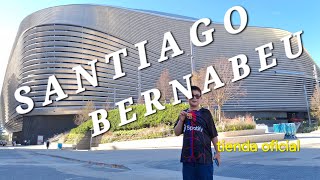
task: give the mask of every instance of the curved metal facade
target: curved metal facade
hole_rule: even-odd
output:
[[[108,103],[112,104],[132,96],[136,101],[140,92],[154,88],[158,78],[164,68],[169,69],[171,78],[183,82],[182,77],[190,73],[190,53],[189,30],[195,19],[137,10],[93,5],[68,5],[49,8],[35,12],[24,19],[20,26],[12,51],[6,73],[1,96],[1,117],[6,128],[12,132],[22,131],[22,116],[17,114],[15,109],[18,104],[14,97],[14,93],[17,88],[26,85],[31,87],[32,92],[27,95],[35,101],[35,109],[24,116],[49,115],[63,115],[76,114],[85,105],[87,100],[93,100],[96,105],[102,108]],[[241,82],[248,93],[235,104],[230,102],[223,107],[225,111],[268,111],[272,112],[281,111],[306,111],[306,107],[303,88],[303,81],[306,80],[308,98],[311,96],[316,81],[312,77],[313,65],[315,63],[305,50],[298,59],[290,60],[285,55],[284,44],[279,40],[290,33],[286,31],[272,28],[248,27],[241,33],[237,35],[231,35],[226,32],[223,25],[212,23],[210,28],[215,28],[214,37],[214,42],[207,46],[194,49],[195,68],[199,69],[209,63],[214,64],[214,59],[221,57],[229,58],[239,54],[247,55],[251,69],[251,74]],[[76,75],[72,68],[80,64],[90,71],[91,67],[86,64],[94,59],[98,59],[97,68],[99,87],[92,87],[87,81],[83,81],[86,91],[79,94],[75,93],[77,89]],[[184,50],[184,54],[161,63],[158,63],[164,32],[172,32],[180,48]],[[41,105],[44,101],[48,77],[55,74],[68,98],[44,107]],[[263,72],[258,72],[260,65],[258,53],[253,49],[270,42],[274,44],[273,57],[277,58],[278,66]],[[128,56],[122,59],[123,72],[126,72],[126,76],[116,80],[112,79],[114,72],[113,61],[109,64],[105,63],[105,55],[123,48],[127,48]],[[148,39],[147,49],[147,57],[152,66],[138,72],[139,61],[138,52],[134,44]],[[274,71],[287,71],[304,72],[305,76],[291,74],[277,75]],[[200,26],[199,32],[209,29]],[[294,51],[297,45],[294,40]],[[141,81],[141,87],[137,86]],[[54,95],[51,99],[55,99]]]

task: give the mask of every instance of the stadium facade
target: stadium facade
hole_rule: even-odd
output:
[[[1,96],[1,119],[6,129],[13,134],[13,140],[31,140],[32,145],[36,143],[38,135],[43,135],[45,139],[52,135],[69,129],[75,126],[73,122],[74,115],[78,113],[88,100],[92,100],[98,108],[104,108],[107,103],[111,105],[132,96],[136,102],[139,93],[154,88],[160,74],[166,67],[169,71],[171,78],[184,82],[183,77],[191,72],[189,31],[191,26],[197,19],[163,13],[106,6],[88,5],[68,5],[44,9],[31,14],[22,21],[15,40],[7,68]],[[229,102],[223,106],[223,111],[238,114],[249,112],[257,117],[280,117],[287,118],[289,113],[295,112],[305,114],[307,111],[306,96],[309,100],[316,83],[313,73],[315,63],[305,49],[299,58],[291,60],[286,57],[284,46],[280,39],[292,33],[287,31],[273,28],[249,27],[239,34],[233,35],[227,33],[222,24],[213,23],[208,27],[200,26],[199,33],[214,27],[214,42],[204,47],[194,48],[193,52],[195,69],[197,70],[209,64],[222,57],[229,58],[239,54],[247,55],[251,69],[251,74],[241,82],[246,90],[246,96],[241,97],[237,102]],[[88,62],[95,59],[99,60],[96,65],[99,87],[92,87],[87,81],[83,81],[86,91],[76,95],[77,85],[75,73],[71,68],[80,65],[90,72],[91,68]],[[168,31],[172,32],[180,48],[184,50],[184,54],[160,63],[158,61],[162,44],[163,34]],[[48,79],[50,75],[55,75],[64,91],[70,97],[43,107]],[[30,113],[23,115],[18,115],[15,109],[20,103],[15,100],[14,91],[21,86],[30,86],[32,91],[28,95],[35,103],[35,107]],[[273,41],[273,57],[277,59],[278,66],[262,72],[257,71],[260,67],[259,56],[255,48],[265,44]],[[105,55],[123,48],[127,48],[129,56],[122,58],[122,66],[127,75],[117,80],[113,80],[114,70],[113,61],[109,64],[105,63]],[[146,51],[151,67],[138,71],[139,61],[138,52],[134,44],[148,39]],[[293,53],[297,48],[297,43],[294,37],[293,42]],[[51,99],[55,99],[54,95]]]

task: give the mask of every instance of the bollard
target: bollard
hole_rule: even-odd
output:
[[[58,149],[61,150],[62,150],[62,143],[58,143]]]

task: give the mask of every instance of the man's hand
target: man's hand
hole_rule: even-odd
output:
[[[187,112],[183,111],[180,112],[179,120],[183,122],[185,119],[187,115]]]
[[[219,163],[219,167],[221,165],[221,161],[220,152],[216,152],[213,158],[213,162],[216,158],[217,159]]]
[[[187,115],[187,112],[183,111],[181,111],[179,116],[179,120],[177,124],[174,129],[174,132],[176,136],[178,136],[182,134],[183,133],[183,129],[184,121]]]

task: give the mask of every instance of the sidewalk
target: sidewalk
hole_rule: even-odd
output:
[[[10,146],[5,146],[9,149],[29,149],[38,150],[47,149],[45,145],[20,145],[14,146],[8,145]],[[58,148],[58,143],[50,143],[49,149],[53,150],[57,150]],[[63,148],[67,150],[71,150],[72,149],[72,145],[70,144],[63,144]]]
[[[50,146],[50,150],[46,151],[40,151],[47,155],[54,155],[64,157],[69,157],[73,159],[77,159],[85,161],[102,162],[107,164],[111,164],[115,162],[122,164],[126,164],[134,159],[144,159],[145,155],[133,156],[126,157],[124,160],[121,156],[111,156],[106,159],[101,157],[101,155],[111,153],[114,155],[121,154],[116,152],[130,152],[145,151],[156,152],[159,150],[163,150],[179,152],[177,154],[179,156],[182,144],[177,142],[177,146],[173,147],[172,146],[157,148],[158,147],[152,148],[144,148],[146,149],[139,148],[135,148],[135,146],[132,146],[131,149],[126,149],[116,150],[118,149],[110,150],[92,150],[94,151],[86,150],[53,150],[58,146]],[[291,144],[291,142],[295,142],[298,140],[300,140],[301,150],[306,149],[320,149],[320,134],[305,133],[303,134],[297,134],[298,139],[295,140],[289,140]],[[45,146],[27,146],[25,147],[19,147],[22,149],[45,149]],[[171,141],[177,139],[182,141],[181,137],[165,138]],[[154,139],[147,140],[141,140],[141,142],[145,143],[154,141]],[[134,144],[138,141],[134,141],[135,143],[129,141],[128,144],[133,145],[139,146],[139,144]],[[231,157],[235,154],[232,153],[224,153],[226,156]],[[154,156],[152,160],[162,160],[158,156]],[[168,155],[169,158],[176,159],[176,155]],[[89,156],[81,156],[81,154],[85,153],[90,152]],[[263,143],[256,143],[260,150]],[[247,155],[255,152],[241,152]],[[279,143],[287,141],[285,140],[283,141],[279,141]],[[163,141],[163,139],[160,140]]]
[[[130,142],[127,143],[133,146],[130,150],[110,150],[88,151],[64,150],[51,150],[57,148],[57,146],[51,145],[49,150],[45,150],[45,145],[36,146],[14,147],[14,149],[19,149],[42,156],[58,158],[92,166],[92,168],[96,168],[108,172],[108,178],[113,179],[127,179],[131,177],[135,179],[182,179],[181,172],[181,164],[178,159],[179,159],[181,151],[181,145],[178,141],[182,141],[181,137],[172,137],[170,138],[165,138],[169,141],[177,141],[177,145],[176,147],[156,148],[143,149],[139,148],[134,148],[140,145]],[[292,152],[285,153],[275,152],[265,153],[260,151],[255,153],[253,152],[222,152],[223,161],[221,167],[215,169],[215,179],[226,180],[241,180],[233,177],[242,177],[235,174],[241,173],[245,167],[254,165],[271,167],[283,167],[288,166],[300,168],[301,167],[320,167],[320,162],[316,159],[320,158],[318,153],[320,148],[320,134],[312,133],[306,134],[297,134],[301,145],[301,152],[291,153]],[[239,170],[235,170],[232,175],[228,175],[228,177],[222,176],[226,172],[230,165],[242,166]],[[155,141],[154,139],[140,141],[145,143]],[[263,143],[257,143],[260,148]],[[220,176],[216,176],[219,172]]]
[[[92,150],[128,150],[133,149],[131,150],[144,149],[181,149],[183,136],[179,136],[175,137],[160,138],[152,139],[136,140],[130,141],[116,142],[104,144],[100,144],[99,147],[92,147],[91,151]],[[296,135],[298,139],[288,140],[295,142],[300,139],[300,145],[304,147],[320,148],[320,130],[309,133],[299,133]],[[27,146],[7,146],[15,149],[46,149],[45,145],[31,145]],[[72,150],[72,144],[63,144],[63,150]],[[51,143],[49,149],[57,149],[57,143]],[[256,143],[260,149],[263,143]],[[286,140],[278,141],[279,143],[287,141]],[[221,142],[221,138],[219,141]],[[271,141],[266,141],[269,142]]]
[[[320,129],[312,132],[310,133],[312,134],[320,134]]]
[[[108,174],[108,179],[117,179],[121,180],[130,177],[134,179],[145,179],[160,180],[173,179],[182,180],[182,175],[181,164],[179,161],[180,154],[180,150],[176,149],[166,150],[149,149],[147,150],[121,150],[99,151],[81,151],[47,150],[36,150],[31,152],[38,155],[51,157],[58,158],[71,161],[85,164],[101,170],[103,168]],[[219,176],[215,175],[214,178],[218,180],[243,180],[240,178],[236,178]],[[26,150],[26,151],[30,152],[30,150]]]
[[[136,140],[130,141],[116,142],[104,144],[100,144],[99,147],[93,147],[92,150],[117,150],[138,149],[155,149],[159,148],[172,149],[181,149],[183,140],[183,136],[177,136],[179,137],[174,137],[160,138],[154,139]],[[317,140],[320,141],[320,133],[319,131],[319,135],[316,133],[311,133],[297,134],[298,139],[297,140],[290,140],[296,142],[299,138],[300,140],[300,144],[304,146],[308,146],[314,143],[313,142]],[[260,149],[263,143],[256,143]],[[272,138],[267,138],[269,139],[263,142],[266,142],[270,142]],[[286,142],[286,138],[285,140],[278,141],[279,143],[284,142]],[[219,141],[221,142],[225,139],[220,138]],[[230,137],[235,139],[238,137]],[[319,147],[320,149],[320,146],[316,146]]]

